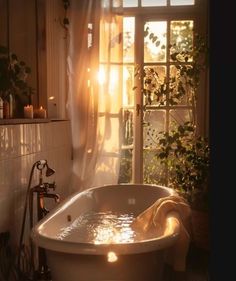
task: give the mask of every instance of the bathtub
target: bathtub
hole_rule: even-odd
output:
[[[85,191],[76,193],[71,196],[61,203],[44,218],[32,229],[31,236],[36,246],[44,248],[46,252],[47,262],[52,274],[52,281],[85,281],[108,280],[126,280],[130,281],[147,280],[161,281],[163,277],[163,268],[165,251],[174,244],[179,234],[179,226],[171,215],[167,219],[167,225],[168,231],[163,235],[155,237],[144,238],[139,240],[127,240],[115,242],[107,241],[87,241],[87,234],[76,232],[70,236],[70,231],[74,230],[72,226],[77,225],[78,227],[81,218],[86,218],[86,214],[96,213],[103,214],[130,214],[134,217],[138,215],[152,204],[159,198],[168,196],[174,194],[173,190],[168,188],[154,185],[146,185],[123,184],[119,185],[108,185],[100,187],[91,188]],[[115,237],[113,232],[110,238]]]

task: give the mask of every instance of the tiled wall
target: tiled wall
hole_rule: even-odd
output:
[[[31,169],[33,164],[37,161],[42,159],[46,159],[50,167],[55,169],[56,173],[48,178],[44,176],[44,182],[56,182],[56,188],[55,192],[59,194],[62,201],[69,193],[69,186],[72,162],[71,151],[72,153],[71,144],[70,125],[69,121],[59,121],[55,122],[30,124],[6,125],[0,126],[0,232],[11,231],[11,239],[13,244],[17,244],[19,239],[24,207],[23,207]],[[39,181],[39,171],[35,169],[31,187],[37,185]],[[52,200],[48,199],[47,207],[50,209],[57,204]]]

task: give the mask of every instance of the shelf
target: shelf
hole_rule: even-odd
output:
[[[13,119],[0,119],[0,125],[5,125],[22,124],[29,124],[40,123],[44,123],[51,122],[51,119],[45,118],[46,119],[36,118],[31,119],[23,118],[18,118],[20,119],[16,118],[11,118]]]

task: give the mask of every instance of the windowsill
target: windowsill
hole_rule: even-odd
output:
[[[47,119],[36,118],[32,119],[22,118],[14,118],[12,119],[0,119],[0,125],[5,125],[22,124],[28,124],[41,123],[45,123],[59,121],[69,121],[66,119],[53,119],[45,118]]]
[[[0,119],[0,125],[4,125],[19,124],[23,124],[40,123],[44,123],[49,122],[52,120],[50,119],[46,119],[48,118],[44,119],[36,118],[32,119],[22,118],[14,118],[12,119]]]

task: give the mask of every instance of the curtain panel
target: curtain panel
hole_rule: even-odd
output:
[[[67,63],[68,67],[68,73],[69,89],[67,107],[68,112],[71,122],[73,153],[73,172],[71,186],[71,192],[80,190],[81,191],[93,186],[97,186],[107,184],[116,184],[118,180],[119,170],[121,140],[122,100],[122,30],[122,15],[117,15],[113,13],[110,5],[110,1],[95,1],[89,0],[83,1],[71,0],[69,18],[70,22],[69,27],[69,42]]]

